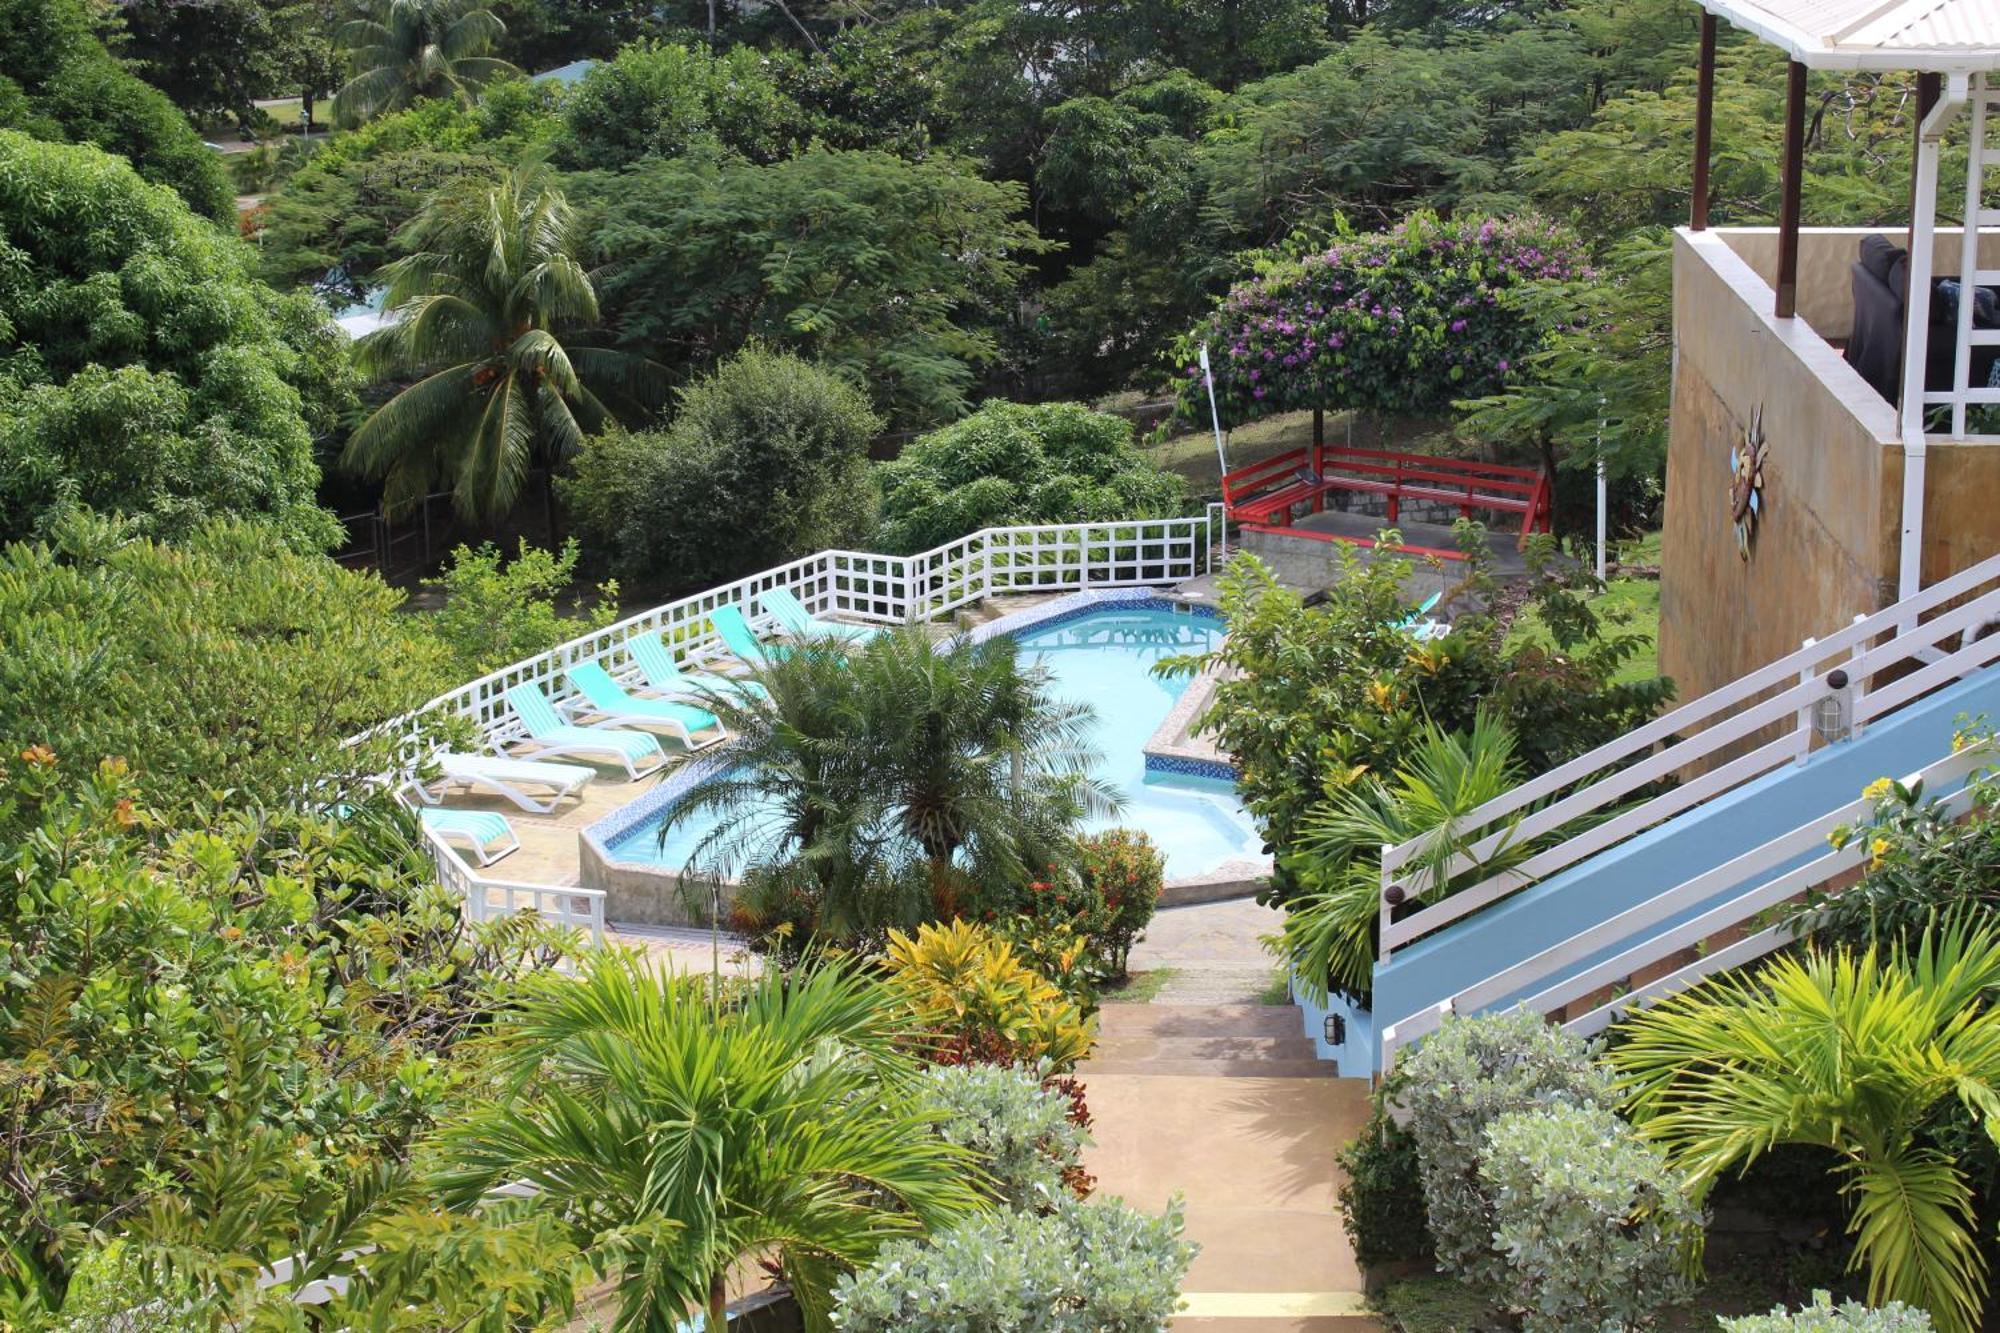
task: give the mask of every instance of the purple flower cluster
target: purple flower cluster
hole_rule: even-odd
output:
[[[1409,413],[1439,412],[1455,400],[1494,392],[1545,341],[1549,316],[1507,297],[1523,288],[1591,279],[1580,243],[1568,231],[1540,218],[1442,220],[1418,213],[1388,231],[1343,239],[1324,252],[1274,267],[1229,291],[1213,315],[1182,342],[1190,372],[1182,388],[1183,410],[1198,410],[1203,389],[1193,355],[1203,341],[1211,348],[1218,394],[1232,419],[1315,406]]]

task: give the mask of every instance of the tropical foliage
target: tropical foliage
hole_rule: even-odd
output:
[[[557,551],[533,547],[522,539],[512,560],[503,561],[499,548],[488,542],[476,548],[461,545],[451,552],[440,577],[426,584],[444,598],[441,607],[421,620],[422,627],[442,645],[449,657],[448,677],[458,681],[471,680],[618,620],[617,583],[599,584],[596,599],[565,608],[557,603],[569,594],[580,551],[573,538]]]
[[[306,297],[278,295],[251,278],[248,250],[192,214],[170,191],[146,184],[122,161],[92,147],[47,144],[0,130],[0,230],[7,237],[0,272],[0,540],[47,535],[60,516],[80,505],[124,511],[146,535],[178,539],[212,515],[268,517],[274,537],[301,550],[333,541],[338,527],[315,503],[314,435],[331,427],[349,392],[339,335]]]
[[[1833,1151],[1850,1213],[1853,1267],[1866,1273],[1870,1303],[1898,1300],[1928,1311],[1940,1330],[1977,1329],[1988,1288],[1986,1260],[1974,1224],[1974,1199],[1959,1163],[1926,1133],[1944,1107],[1957,1102],[1990,1132],[1994,1107],[2000,1104],[2000,1016],[1989,1003],[2000,976],[2000,938],[1984,921],[1958,914],[1939,923],[1914,944],[1855,950],[1809,949],[1768,962],[1755,972],[1722,975],[1628,1018],[1610,1055],[1633,1114],[1646,1136],[1666,1149],[1699,1198],[1727,1173],[1743,1171],[1781,1144],[1808,1144]]]
[[[585,432],[611,423],[613,406],[643,400],[653,383],[652,366],[630,354],[580,344],[571,336],[598,323],[596,291],[572,252],[572,212],[563,194],[534,171],[515,171],[495,183],[471,179],[434,196],[410,230],[408,253],[383,270],[388,323],[357,346],[357,363],[376,378],[415,378],[353,431],[342,458],[346,467],[385,481],[387,504],[398,508],[421,498],[439,481],[450,486],[455,510],[474,520],[493,520],[511,509],[531,468],[555,469],[578,451]]]
[[[45,744],[0,764],[0,869],[12,887],[0,905],[7,971],[0,983],[0,1138],[14,1167],[0,1186],[11,1223],[0,1253],[0,1316],[34,1326],[60,1308],[90,1236],[130,1232],[198,1298],[244,1298],[251,1278],[244,1255],[313,1252],[368,1210],[411,1203],[408,1192],[390,1185],[409,1146],[440,1115],[458,1084],[449,1049],[516,978],[560,958],[562,943],[520,917],[489,930],[468,926],[456,902],[438,890],[405,818],[372,804],[340,820],[239,805],[182,823],[147,805],[127,763],[109,759],[78,774]]]
[[[505,32],[505,26],[492,11],[474,0],[364,0],[359,15],[339,26],[334,42],[349,64],[351,76],[336,94],[336,113],[343,123],[353,125],[428,97],[443,97],[469,103],[482,85],[502,75],[517,72],[508,62],[489,55]]]
[[[864,394],[841,376],[791,354],[752,344],[678,392],[676,414],[664,430],[608,433],[588,441],[560,489],[577,530],[600,560],[624,577],[659,581],[677,589],[711,586],[824,549],[867,546],[873,526],[874,494],[867,475],[867,450],[881,423]]]
[[[1185,487],[1181,479],[1156,467],[1133,447],[1130,422],[1071,403],[1028,405],[995,401],[959,421],[919,438],[876,472],[883,493],[881,541],[885,550],[912,552],[943,545],[981,527],[1132,519],[1175,515],[1182,507]]]
[[[1330,989],[1363,999],[1371,994],[1382,900],[1381,849],[1417,839],[1422,845],[1405,870],[1418,887],[1405,898],[1412,908],[1447,897],[1452,891],[1507,872],[1533,852],[1533,845],[1508,834],[1523,812],[1500,829],[1465,827],[1465,815],[1516,786],[1522,772],[1512,731],[1481,710],[1467,733],[1454,734],[1427,723],[1386,776],[1363,776],[1306,811],[1294,841],[1285,849],[1286,868],[1296,888],[1289,900],[1279,946],[1302,994],[1323,1005]],[[1447,867],[1476,841],[1497,833],[1501,845],[1468,868],[1450,874]]]
[[[663,1328],[698,1310],[720,1327],[730,1274],[737,1264],[771,1251],[804,1309],[826,1311],[837,1273],[870,1262],[887,1243],[964,1217],[980,1207],[978,1174],[967,1153],[931,1131],[934,1111],[907,1047],[911,1019],[893,991],[847,967],[827,965],[791,975],[774,972],[723,996],[705,978],[674,975],[629,958],[602,958],[579,980],[549,976],[526,983],[520,1002],[488,1039],[505,1094],[476,1104],[442,1132],[444,1197],[468,1204],[499,1184],[531,1184],[585,1253],[619,1276],[620,1327]]]
[[[1070,996],[1022,961],[1011,944],[985,927],[962,921],[920,925],[912,935],[891,932],[883,961],[889,981],[913,1011],[937,1058],[948,1063],[978,1062],[1008,1064],[1047,1062],[1057,1071],[1066,1071],[1086,1055],[1094,1039],[1094,1028]]]
[[[661,839],[697,818],[709,826],[691,851],[684,879],[699,883],[718,876],[742,880],[742,924],[764,933],[790,922],[776,941],[794,950],[808,938],[878,943],[885,928],[1007,907],[1034,870],[1073,868],[1078,852],[1072,836],[1081,817],[1115,809],[1114,794],[1089,773],[1096,757],[1086,746],[1092,709],[1053,697],[1046,679],[1019,659],[1014,641],[1000,636],[978,644],[963,636],[935,645],[921,626],[890,630],[855,650],[835,642],[808,643],[753,673],[764,694],[711,689],[703,702],[737,738],[728,767],[713,765],[664,807]]]
[[[1450,634],[1421,643],[1399,626],[1413,614],[1400,590],[1413,569],[1407,560],[1378,551],[1366,560],[1343,547],[1336,551],[1337,573],[1323,603],[1309,608],[1250,555],[1235,558],[1218,585],[1231,633],[1211,660],[1229,669],[1216,686],[1206,725],[1239,766],[1238,790],[1275,848],[1288,852],[1300,844],[1306,815],[1367,774],[1390,773],[1429,729],[1462,735],[1482,713],[1514,735],[1514,761],[1526,777],[1549,769],[1640,724],[1671,694],[1671,682],[1657,678],[1619,684],[1618,672],[1643,645],[1641,637],[1600,619],[1584,599],[1593,582],[1583,570],[1545,563],[1547,548],[1531,545],[1530,603],[1552,634],[1554,648],[1508,641],[1496,621],[1474,610],[1454,614]],[[1476,528],[1463,533],[1472,562],[1452,593],[1474,607],[1492,604]],[[1294,892],[1297,884],[1282,858],[1276,883],[1280,895]]]
[[[1835,1307],[1828,1292],[1818,1291],[1809,1305],[1795,1312],[1776,1308],[1767,1315],[1723,1319],[1720,1326],[1728,1333],[1928,1333],[1934,1326],[1925,1312],[1894,1302],[1877,1310],[1850,1300]]]
[[[347,740],[450,684],[443,651],[400,608],[404,597],[373,577],[349,573],[321,555],[290,553],[265,525],[236,522],[205,525],[177,547],[135,537],[116,521],[80,515],[59,526],[54,544],[14,543],[0,548],[0,732],[16,744],[46,747],[60,771],[81,778],[110,756],[126,760],[148,803],[172,809],[284,808],[315,787],[334,797],[385,763],[384,741],[348,747]]]

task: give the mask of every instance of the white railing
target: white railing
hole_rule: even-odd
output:
[[[1503,871],[1398,920],[1394,910],[1433,887],[1430,873],[1420,866],[1427,837],[1384,848],[1381,859],[1380,958],[1386,964],[1395,950],[1789,761],[1804,762],[1818,733],[1827,739],[1856,735],[1869,720],[2000,658],[2000,634],[1978,637],[2000,619],[2000,556],[1993,557],[1794,652],[1481,805],[1458,822],[1460,835],[1491,828],[1436,872],[1445,880],[1476,869],[1499,851],[1556,834],[1579,821],[1589,821],[1581,831]],[[1617,806],[1642,788],[1679,776],[1680,784],[1622,811]]]
[[[788,588],[814,615],[837,614],[881,624],[928,620],[991,596],[1175,583],[1209,572],[1223,548],[1222,506],[1212,503],[1201,517],[985,529],[912,557],[837,550],[821,552],[631,616],[463,685],[388,723],[411,741],[406,759],[413,765],[426,751],[418,741],[426,724],[449,716],[470,719],[487,745],[500,749],[523,733],[504,696],[515,685],[532,684],[559,705],[573,694],[564,673],[581,662],[599,662],[616,676],[630,678],[635,669],[620,657],[627,638],[655,631],[680,658],[699,661],[722,651],[708,618],[721,606],[741,605],[754,626],[769,623],[755,605],[758,594]]]
[[[1644,970],[1758,918],[1811,890],[1824,888],[1862,868],[1869,854],[1868,837],[1852,837],[1836,848],[1828,841],[1836,829],[1867,821],[1876,803],[1865,795],[1801,825],[1536,954],[1383,1029],[1382,1065],[1387,1070],[1400,1049],[1436,1030],[1450,1014],[1473,1013],[1544,982],[1516,1006],[1547,1016],[1608,987],[1619,987]],[[1742,966],[1792,941],[1798,922],[1792,917],[1702,953],[1692,962],[1631,988],[1579,1014],[1567,1014],[1563,1026],[1586,1037],[1601,1031],[1626,1014],[1726,969]],[[1928,791],[1961,782],[1992,763],[1993,753],[1984,745],[1943,757],[1903,780],[1907,787],[1921,782]],[[1975,794],[1971,785],[1961,785],[1937,802],[1948,818],[1964,814]],[[1733,887],[1741,892],[1664,931],[1643,934],[1679,913],[1708,902]],[[1639,942],[1591,966],[1550,981],[1601,950],[1639,936]],[[1758,878],[1817,849],[1822,854],[1760,883]]]
[[[523,733],[504,696],[514,685],[532,684],[559,706],[574,694],[564,673],[582,662],[598,662],[616,677],[630,679],[636,668],[622,657],[625,642],[639,633],[656,632],[682,659],[700,661],[722,647],[708,619],[720,606],[741,605],[754,626],[767,622],[754,602],[761,593],[787,588],[815,615],[833,613],[879,623],[925,621],[993,596],[1177,583],[1212,571],[1227,552],[1223,505],[1212,503],[1197,517],[985,529],[915,556],[899,556],[841,550],[825,551],[634,615],[453,689],[370,733],[402,736],[402,768],[390,785],[402,785],[436,747],[429,734],[433,724],[450,717],[470,720],[484,744],[498,752]],[[588,930],[595,943],[604,940],[606,896],[597,890],[499,880],[476,874],[449,845],[426,835],[442,883],[462,897],[469,920],[484,920],[523,910]]]
[[[426,847],[435,862],[440,885],[461,899],[467,920],[475,922],[489,920],[523,911],[533,911],[549,922],[584,929],[595,946],[604,944],[606,894],[602,890],[571,886],[540,885],[484,877],[468,866],[458,853],[433,833],[424,832]]]

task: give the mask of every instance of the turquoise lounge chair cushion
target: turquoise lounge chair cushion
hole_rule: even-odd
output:
[[[440,834],[457,834],[471,839],[482,847],[500,838],[513,838],[511,826],[505,815],[495,812],[426,808],[418,812],[424,828]]]
[[[835,637],[854,643],[866,642],[881,633],[880,629],[842,624],[813,617],[789,589],[777,588],[761,594],[759,600],[762,607],[793,637]]]
[[[608,715],[654,718],[683,725],[690,732],[716,728],[721,724],[712,712],[685,703],[634,696],[625,690],[600,666],[594,663],[584,663],[570,669],[567,674],[595,710]]]
[[[666,647],[659,633],[655,631],[632,636],[625,644],[628,654],[638,666],[652,688],[667,693],[690,693],[701,688],[721,692],[733,691],[754,698],[768,698],[768,690],[756,681],[734,679],[716,674],[683,672]]]

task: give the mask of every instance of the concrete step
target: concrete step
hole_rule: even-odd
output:
[[[1092,1052],[1092,1059],[1213,1059],[1236,1060],[1261,1059],[1317,1059],[1313,1043],[1303,1036],[1275,1037],[1251,1036],[1162,1036],[1123,1033],[1106,1036],[1101,1034]]]
[[[1078,1067],[1078,1073],[1086,1082],[1094,1075],[1131,1075],[1165,1077],[1263,1078],[1334,1078],[1339,1075],[1335,1062],[1312,1059],[1255,1058],[1245,1059],[1193,1058],[1127,1058],[1114,1056],[1106,1059],[1090,1058]]]
[[[1193,1005],[1112,1003],[1099,1009],[1099,1032],[1104,1036],[1123,1036],[1272,1038],[1304,1036],[1301,1011],[1291,1005],[1227,1004]]]

